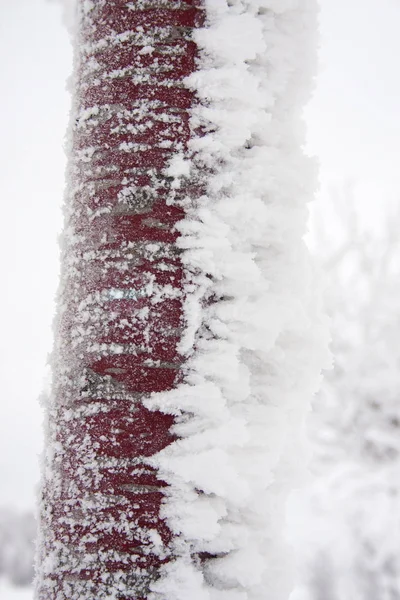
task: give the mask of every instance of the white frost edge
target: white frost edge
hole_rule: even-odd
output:
[[[170,168],[178,186],[182,177],[212,168],[206,194],[179,225],[183,261],[188,272],[185,311],[187,325],[180,350],[188,356],[185,382],[171,392],[154,394],[146,403],[149,409],[176,415],[175,433],[181,438],[154,457],[153,463],[171,486],[162,512],[175,536],[173,554],[178,557],[164,568],[163,577],[153,585],[153,600],[287,600],[292,588],[292,565],[284,534],[285,508],[288,492],[301,481],[306,464],[302,427],[313,394],[319,387],[321,369],[330,365],[327,324],[321,312],[316,278],[303,238],[307,228],[308,202],[313,198],[316,182],[315,164],[302,152],[305,136],[302,109],[309,96],[315,69],[317,0],[205,0],[209,26],[194,33],[201,53],[200,69],[186,81],[205,104],[192,110],[191,126],[212,125],[211,132],[190,142],[190,157],[175,158]],[[193,557],[201,551],[222,556],[200,566]],[[230,300],[201,307],[201,301],[212,293]]]

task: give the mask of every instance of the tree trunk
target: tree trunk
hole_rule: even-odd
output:
[[[190,134],[188,113],[195,95],[183,86],[181,81],[195,69],[196,46],[190,38],[192,29],[202,24],[203,14],[196,0],[146,0],[128,3],[124,0],[99,0],[95,3],[79,1],[79,30],[76,35],[74,92],[62,256],[62,274],[55,328],[55,348],[53,358],[53,393],[48,406],[48,442],[42,500],[38,592],[39,600],[73,600],[113,598],[136,600],[147,597],[150,583],[157,577],[160,566],[167,560],[171,533],[159,514],[165,484],[145,461],[170,443],[173,417],[145,409],[141,401],[151,393],[169,390],[181,380],[181,357],[176,349],[182,328],[183,272],[174,226],[183,216],[183,209],[169,201],[186,191],[173,189],[173,179],[164,173],[172,154],[185,151]]]
[[[321,366],[327,363],[326,330],[320,318],[314,279],[303,240],[307,218],[306,204],[313,194],[313,168],[303,153],[304,129],[300,115],[310,87],[315,46],[316,0],[96,0],[79,0],[80,25],[77,39],[71,143],[59,307],[56,321],[53,389],[48,408],[48,449],[45,461],[37,585],[37,600],[266,600],[287,600],[292,586],[283,530],[285,500],[302,467],[302,423],[313,393],[319,384]]]

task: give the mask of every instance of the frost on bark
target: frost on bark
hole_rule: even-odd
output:
[[[202,12],[194,0],[143,1],[101,0],[79,2],[79,23],[75,55],[74,95],[62,255],[62,274],[55,331],[53,390],[48,407],[48,433],[41,504],[37,598],[41,600],[73,600],[113,598],[136,600],[147,597],[150,583],[156,578],[160,565],[168,559],[168,545],[171,535],[159,512],[165,484],[145,461],[171,442],[172,417],[147,410],[141,402],[149,393],[169,390],[179,382],[182,358],[176,349],[182,327],[182,267],[174,226],[183,216],[183,208],[170,203],[186,190],[173,190],[173,179],[163,172],[173,154],[185,150],[189,136],[189,113],[194,94],[182,85],[182,78],[193,71],[196,48],[190,37],[192,29],[202,23]]]
[[[325,327],[320,315],[314,276],[303,240],[307,219],[307,206],[315,187],[314,166],[301,150],[305,140],[301,113],[309,94],[315,56],[316,0],[80,0],[71,155],[67,193],[62,276],[56,331],[53,392],[48,405],[48,448],[45,461],[37,585],[39,600],[287,600],[293,582],[284,535],[285,498],[303,469],[302,422],[327,360]]]

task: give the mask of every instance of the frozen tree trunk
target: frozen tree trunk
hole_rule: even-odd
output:
[[[55,334],[53,394],[49,406],[48,442],[41,519],[40,560],[37,597],[41,600],[123,598],[134,600],[147,597],[149,586],[168,554],[163,550],[172,535],[159,513],[165,484],[145,461],[171,442],[172,417],[146,409],[141,400],[150,393],[170,390],[179,382],[182,358],[176,349],[182,327],[182,267],[174,226],[184,215],[182,208],[169,205],[172,179],[163,172],[172,154],[186,149],[189,136],[189,113],[194,94],[182,86],[182,79],[193,71],[196,47],[190,39],[191,29],[201,24],[203,16],[195,0],[147,0],[128,3],[124,0],[98,0],[94,3],[79,1],[79,29],[76,36],[74,95],[62,256],[62,278]]]
[[[38,551],[37,600],[282,600],[288,597],[292,582],[283,532],[285,498],[302,470],[302,421],[326,359],[326,333],[320,317],[313,274],[303,241],[307,217],[306,205],[314,190],[313,166],[300,150],[305,139],[300,115],[309,92],[315,48],[315,0],[106,0],[79,0],[74,100],[60,294],[56,331],[53,390],[47,406],[48,426]]]

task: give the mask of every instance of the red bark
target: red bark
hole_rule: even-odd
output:
[[[171,179],[163,172],[174,152],[185,152],[190,135],[189,111],[194,101],[192,93],[183,86],[183,78],[195,70],[196,47],[189,37],[193,28],[201,25],[204,17],[199,0],[150,1],[97,0],[93,9],[86,11],[81,0],[75,80],[75,99],[67,197],[61,283],[55,334],[53,393],[48,406],[48,448],[44,475],[37,596],[41,600],[99,600],[107,598],[134,600],[146,599],[151,581],[157,578],[160,566],[171,558],[168,547],[172,534],[159,515],[165,484],[145,461],[171,442],[172,417],[148,411],[141,402],[152,392],[171,390],[180,380],[182,359],[176,349],[182,327],[183,280],[184,274],[175,242],[177,234],[173,226],[184,216],[182,207],[166,204],[171,196]],[[153,543],[159,534],[162,544]]]

